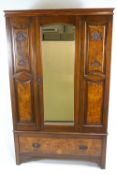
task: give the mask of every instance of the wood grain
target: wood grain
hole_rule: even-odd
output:
[[[57,155],[55,154],[62,155],[78,155],[99,156],[101,155],[101,149],[102,143],[101,139],[72,139],[58,138],[60,139],[54,138],[54,139],[47,137],[43,138],[35,137],[25,137],[21,136],[19,137],[20,151],[21,153],[25,153],[34,152],[38,154],[50,154]],[[35,148],[34,146],[35,144]]]
[[[103,82],[97,82],[99,83],[92,82],[88,81],[90,82],[87,82],[87,105],[86,103],[87,108],[86,117],[85,115],[86,119],[86,124],[93,125],[91,124],[96,125],[101,125],[103,120],[102,117],[103,117],[102,113],[103,105],[103,97],[104,89]]]
[[[31,82],[29,81],[23,82],[17,81],[17,97],[19,116],[18,118],[20,122],[31,122],[33,119],[32,115],[33,117],[32,103],[31,94],[32,96],[31,91]]]

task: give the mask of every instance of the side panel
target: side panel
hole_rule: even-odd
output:
[[[14,123],[14,128],[20,130],[26,130],[35,129],[39,128],[39,113],[35,107],[37,105],[38,101],[36,101],[36,96],[37,98],[38,94],[36,90],[37,83],[36,82],[36,58],[34,45],[35,41],[35,18],[23,17],[16,18],[14,17],[8,20],[7,18],[7,27],[8,31],[10,34],[9,39],[10,37],[10,42],[12,54],[12,61],[10,61],[10,74],[11,92],[12,104]]]
[[[108,107],[109,87],[110,63],[111,40],[111,24],[112,20],[111,16],[96,16],[94,17],[84,17],[82,24],[82,41],[83,39],[82,45],[83,51],[82,55],[81,72],[81,90],[82,88],[81,97],[81,105],[83,106],[80,111],[81,129],[82,132],[106,132],[107,120]]]

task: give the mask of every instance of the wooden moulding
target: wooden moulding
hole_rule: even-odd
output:
[[[50,9],[46,10],[48,9],[31,10],[5,10],[4,13],[5,11],[5,16],[15,16],[13,15],[18,16],[38,16],[36,15],[40,16],[44,15],[44,16],[48,15],[46,16],[51,15],[55,15],[53,16],[57,15],[61,16],[62,15],[112,15],[113,13],[114,8],[92,8],[87,9]]]

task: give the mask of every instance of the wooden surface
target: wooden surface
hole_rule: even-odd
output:
[[[103,168],[104,168],[105,164],[104,165],[105,160],[104,158],[105,154],[106,142],[106,135],[104,134],[95,134],[91,133],[87,134],[73,133],[57,133],[49,132],[51,133],[45,132],[36,132],[17,131],[15,134],[16,152],[16,156],[17,164],[20,164],[21,162],[25,162],[25,161],[37,158],[51,158],[70,159],[87,160],[92,162],[96,162],[97,164]]]
[[[81,95],[81,103],[80,111],[82,127],[81,131],[84,132],[92,132],[90,131],[99,132],[106,132],[107,130],[107,110],[109,93],[109,81],[110,69],[111,49],[112,21],[112,17],[100,16],[88,16],[83,20],[82,37],[82,47],[83,51],[81,65],[81,90],[82,88]],[[92,35],[92,25],[94,33]]]
[[[62,15],[112,15],[113,13],[114,8],[90,8],[88,9],[48,9],[32,10],[13,10],[15,11],[11,10],[12,11],[8,10],[5,10],[5,15],[8,16],[15,16],[13,15],[18,16],[39,16],[37,15],[43,16],[44,14],[44,16],[48,15],[46,16],[51,15],[55,16],[57,15],[61,16]]]
[[[39,153],[48,153],[50,158],[57,153],[59,146],[57,145],[63,145],[60,149],[60,155],[54,157],[62,157],[64,154],[70,158],[74,157],[75,153],[81,160],[82,158],[79,151],[79,143],[85,143],[89,148],[87,152],[83,153],[83,160],[91,160],[98,163],[103,168],[105,167],[106,135],[107,130],[108,114],[109,92],[110,73],[111,53],[112,23],[113,8],[108,9],[82,9],[50,10],[5,11],[8,43],[9,67],[12,109],[14,130],[15,134],[16,156],[17,163],[21,163],[28,158],[28,150],[29,152],[29,159],[36,156],[31,149],[31,145],[34,142],[39,142],[42,146]],[[41,49],[41,37],[40,28],[43,24],[62,23],[75,25],[75,56],[74,69],[75,67],[74,76],[74,125],[70,126],[58,125],[44,125],[43,78],[42,62]],[[70,138],[67,140],[69,144],[66,144],[67,134],[62,138],[63,133],[69,133],[77,135],[75,139]],[[40,136],[33,137],[31,132],[47,133],[47,137],[38,137]],[[50,133],[52,135],[61,133],[59,141],[56,139],[57,135],[55,135],[54,139],[48,137]],[[24,137],[21,131],[27,132],[29,134]],[[85,133],[86,137],[79,140],[79,133],[82,138]],[[93,141],[89,135],[93,133]],[[101,141],[98,137],[104,136]],[[23,150],[26,154],[20,155]],[[50,149],[46,146],[50,144]],[[19,138],[18,132],[21,134]],[[93,158],[89,158],[91,154]],[[96,157],[98,153],[98,160]],[[96,150],[97,147],[97,152],[92,150]]]
[[[94,82],[89,82],[91,81],[87,82],[87,109],[86,113],[87,111],[85,118],[86,116],[86,124],[93,125],[98,125],[102,124],[102,115],[103,99],[103,83],[101,82],[96,83]]]
[[[46,137],[37,137],[19,136],[20,152],[21,153],[35,153],[41,155],[39,154],[50,155],[58,155],[56,154],[63,155],[78,155],[95,156],[100,156],[101,154],[102,144],[102,140],[100,139],[92,139],[70,138],[49,138],[48,136]]]

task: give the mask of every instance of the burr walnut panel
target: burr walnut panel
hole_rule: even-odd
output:
[[[100,139],[93,139],[71,138],[58,138],[40,137],[23,136],[19,136],[20,153],[35,153],[41,155],[70,155],[79,156],[77,155],[84,156],[82,155],[89,156],[100,156],[101,154],[102,144],[102,140]]]
[[[87,24],[87,55],[86,68],[86,72],[89,73],[95,71],[102,72],[103,74],[104,70],[105,53],[105,40],[106,26],[104,25],[99,25]]]
[[[104,87],[104,83],[103,81],[95,82],[90,81],[86,81],[86,95],[85,100],[86,100],[85,102],[86,106],[85,119],[85,123],[89,125],[101,125],[103,120],[103,115],[102,111],[103,107],[103,101]]]
[[[33,115],[32,100],[32,96],[31,91],[32,93],[31,87],[32,89],[31,85],[31,81],[30,80],[21,82],[21,81],[16,80],[15,83],[16,81],[16,86],[17,98],[17,102],[18,114],[18,118],[19,122],[32,122],[33,118],[33,117],[34,113]]]

